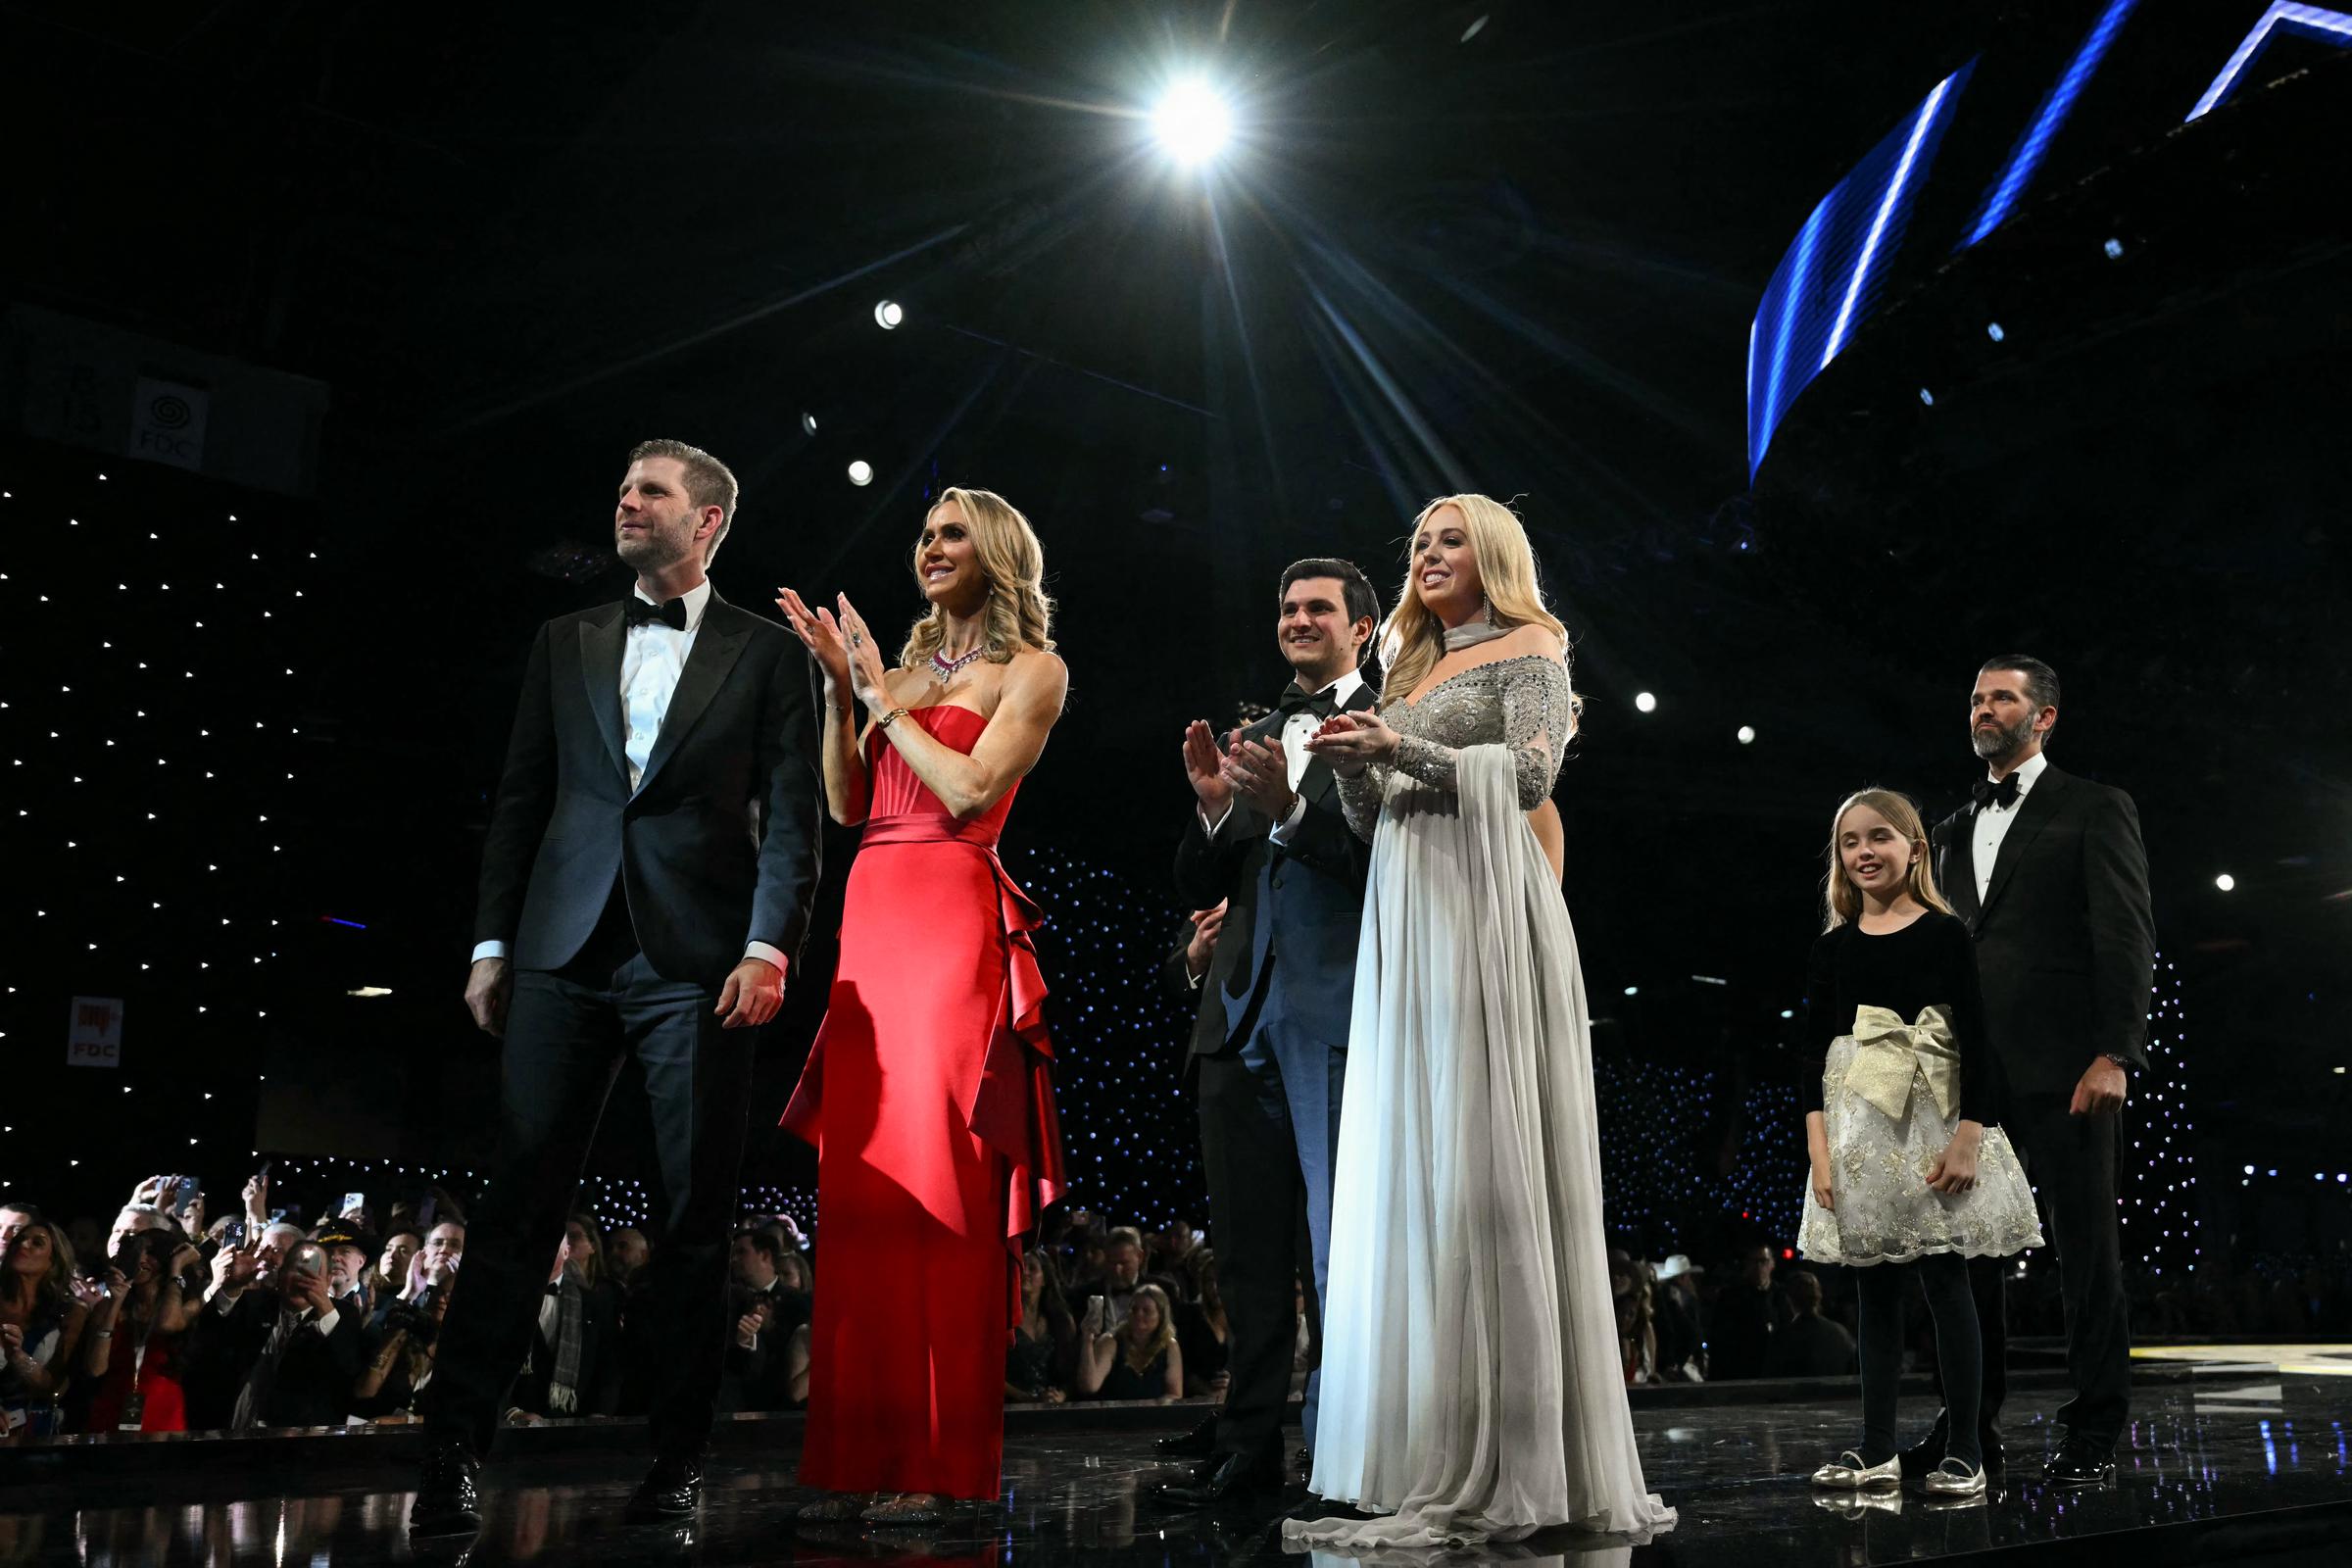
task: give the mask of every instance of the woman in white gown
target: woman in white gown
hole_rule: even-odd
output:
[[[1526,534],[1509,508],[1480,495],[1434,501],[1417,519],[1405,588],[1385,629],[1386,695],[1377,710],[1331,718],[1308,744],[1335,764],[1349,825],[1372,842],[1337,1164],[1314,1492],[1379,1517],[1285,1522],[1287,1544],[1341,1550],[1510,1542],[1551,1525],[1635,1534],[1671,1527],[1676,1515],[1645,1488],[1623,1386],[1604,1236],[1586,998],[1560,884],[1561,824],[1547,797],[1576,721],[1563,626],[1544,606]]]

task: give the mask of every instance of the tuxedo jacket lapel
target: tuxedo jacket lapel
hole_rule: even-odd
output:
[[[751,627],[743,622],[748,618],[721,600],[714,589],[650,755],[638,787],[641,794],[652,782],[715,697],[750,639]]]
[[[1973,926],[1981,910],[1974,860],[1975,813],[1972,808],[1953,818],[1949,827],[1944,859],[1943,890],[1956,914]]]
[[[612,760],[625,782],[628,772],[619,685],[626,627],[623,607],[615,603],[602,619],[583,620],[580,635],[581,673],[589,706]]]
[[[2063,794],[2069,777],[2053,767],[2046,767],[2033,789],[2025,794],[2017,808],[2017,818],[2002,839],[1979,915],[1986,911],[1999,900],[2029,845],[2063,807]],[[1973,825],[1968,840],[1972,862],[1974,851]]]

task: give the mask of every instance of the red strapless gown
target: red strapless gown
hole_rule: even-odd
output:
[[[1046,992],[1031,939],[1041,914],[1003,870],[995,848],[1015,790],[974,822],[958,823],[878,731],[868,747],[871,809],[847,887],[838,963],[825,1019],[782,1124],[818,1149],[821,1281],[814,1294],[809,1398],[800,1481],[829,1491],[937,1493],[959,1498],[993,1498],[1001,1488],[1004,1350],[1017,1316],[1019,1241],[1065,1187],[1042,1005]],[[903,717],[968,755],[987,721],[967,709],[941,705]]]

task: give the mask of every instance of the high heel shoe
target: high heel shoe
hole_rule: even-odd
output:
[[[1819,1467],[1811,1476],[1813,1486],[1831,1490],[1851,1491],[1877,1491],[1899,1488],[1901,1483],[1901,1462],[1899,1453],[1877,1465],[1866,1465],[1858,1452],[1847,1450],[1839,1455],[1838,1460]]]

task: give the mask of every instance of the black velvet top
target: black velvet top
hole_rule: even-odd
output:
[[[1884,1007],[1911,1025],[1928,1005],[1941,1006],[1948,1017],[1961,1056],[1961,1118],[1987,1124],[1991,1115],[1992,1084],[1983,1030],[1984,1014],[1974,942],[1964,921],[1932,908],[1898,931],[1873,936],[1851,922],[1829,930],[1815,941],[1808,965],[1806,1048],[1811,1071],[1803,1076],[1802,1110],[1824,1108],[1823,1077],[1828,1052],[1836,1038],[1851,1033],[1858,1006]]]

